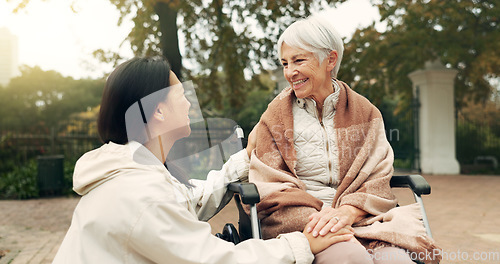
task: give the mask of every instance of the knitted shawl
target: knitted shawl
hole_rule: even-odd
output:
[[[386,244],[398,246],[413,252],[431,252],[438,248],[432,239],[426,236],[418,206],[396,208],[397,201],[390,188],[390,182],[393,172],[393,151],[386,138],[383,121],[380,111],[365,98],[352,90],[343,82],[335,80],[341,89],[333,122],[335,129],[339,156],[338,160],[339,182],[332,206],[337,208],[343,205],[351,205],[367,212],[369,216],[355,224],[355,234],[367,248],[374,248]],[[294,146],[292,105],[295,98],[292,88],[286,88],[274,99],[263,114],[256,129],[257,137],[256,147],[252,154],[250,165],[249,181],[256,184],[262,199],[257,206],[264,239],[273,238],[279,234],[303,230],[308,221],[308,216],[322,209],[322,202],[306,192],[306,185],[295,175],[296,155]],[[435,258],[427,258],[426,263]]]

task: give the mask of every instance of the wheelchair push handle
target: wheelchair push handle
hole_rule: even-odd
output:
[[[255,184],[251,183],[241,183],[237,182],[239,183],[230,183],[228,186],[229,190],[240,195],[241,199],[241,200],[244,204],[248,204],[251,205],[256,204],[260,202],[260,196],[256,187]]]
[[[419,196],[423,195],[427,195],[431,193],[431,188],[427,181],[426,182],[425,178],[420,175],[406,175],[398,176],[394,175],[391,179],[390,183],[391,187],[407,187],[411,188],[413,192]]]
[[[227,224],[224,226],[223,233],[217,233],[216,236],[230,242],[237,244],[242,241],[251,238],[255,238],[262,239],[262,234],[260,228],[260,222],[258,218],[256,204],[260,202],[260,196],[254,183],[246,183],[236,182],[228,184],[228,190],[238,195],[234,195],[239,214],[239,234],[235,227],[231,224]],[[250,215],[247,215],[243,208],[241,203],[246,204],[250,206]]]

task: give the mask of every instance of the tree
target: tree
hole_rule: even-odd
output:
[[[273,53],[273,46],[281,30],[286,26],[298,18],[307,16],[315,9],[333,3],[342,2],[346,0],[287,1],[283,0],[259,1],[239,1],[217,0],[210,1],[194,0],[181,1],[177,0],[110,0],[120,11],[122,16],[119,23],[132,13],[135,26],[128,37],[136,54],[144,54],[162,52],[171,62],[175,73],[181,76],[180,71],[176,70],[182,66],[177,32],[181,29],[184,34],[186,43],[189,48],[186,55],[199,61],[210,59],[218,60],[218,55],[224,55],[227,48],[236,47],[243,51],[248,51],[254,53],[256,61],[247,66],[263,65],[259,62]],[[218,62],[211,62],[217,66]],[[248,54],[243,54],[248,58]]]
[[[0,123],[0,127],[12,129],[25,132],[36,132],[40,129],[46,129],[55,126],[59,122],[68,118],[72,113],[85,111],[99,104],[104,84],[104,80],[93,80],[89,79],[75,80],[70,77],[64,77],[60,73],[53,71],[44,71],[38,67],[23,66],[21,69],[21,75],[12,79],[6,88],[1,89],[0,106],[0,113],[2,117]]]
[[[471,97],[476,101],[488,100],[495,89],[489,82],[489,78],[498,78],[500,73],[500,32],[499,28],[500,6],[498,1],[488,0],[483,1],[477,0],[468,1],[456,0],[445,1],[431,0],[377,0],[372,2],[378,6],[381,16],[381,21],[388,26],[385,32],[378,32],[374,25],[356,31],[346,46],[346,56],[340,73],[342,78],[352,82],[354,88],[364,93],[375,102],[380,102],[385,95],[397,96],[401,99],[400,110],[408,107],[412,95],[411,84],[407,74],[422,67],[426,61],[439,59],[446,65],[459,71],[455,83],[457,106],[461,107],[467,97]]]
[[[275,44],[280,33],[284,28],[299,18],[309,16],[311,12],[332,4],[345,2],[347,0],[315,0],[311,1],[291,0],[248,0],[214,0],[210,1],[196,0],[109,0],[122,13],[118,23],[131,18],[135,25],[128,37],[135,55],[147,55],[162,54],[170,61],[173,71],[182,79],[194,80],[199,89],[201,107],[208,113],[222,113],[225,117],[234,118],[241,109],[249,92],[264,85],[258,83],[259,78],[251,78],[263,70],[275,68],[278,62],[275,56]],[[106,62],[117,61],[121,59],[116,53],[101,50],[97,50],[94,55]],[[182,42],[187,48],[183,59],[179,47]],[[22,0],[18,8],[22,8],[31,0]],[[232,107],[226,108],[223,104],[222,97]],[[181,31],[183,39],[178,38]],[[223,112],[228,108],[230,112]]]
[[[241,110],[247,94],[255,87],[259,87],[258,77],[249,82],[252,75],[258,74],[262,69],[275,67],[279,61],[275,59],[275,44],[280,33],[283,29],[298,18],[308,16],[312,11],[331,4],[343,2],[346,0],[287,1],[283,0],[251,1],[240,1],[218,0],[209,1],[195,0],[109,0],[120,10],[122,19],[132,14],[135,26],[128,36],[135,54],[149,54],[162,53],[171,62],[174,72],[179,76],[194,80],[199,87],[203,87],[199,93],[202,108],[212,113],[224,111],[223,98],[227,98],[232,110],[225,117],[233,117]],[[178,31],[183,33],[186,50],[184,59],[180,57]],[[182,66],[184,61],[191,65],[189,69]]]
[[[376,24],[357,30],[346,44],[344,56],[338,77],[350,84],[353,89],[368,97],[382,112],[389,138],[391,129],[398,131],[398,139],[389,141],[395,152],[396,166],[405,166],[410,168],[418,151],[415,147],[415,134],[418,129],[415,116],[417,104],[413,99],[412,83],[408,77],[409,73],[423,68],[426,61],[433,61],[437,59],[447,66],[459,70],[455,82],[455,92],[456,108],[458,113],[470,102],[476,102],[483,105],[497,94],[495,87],[491,85],[491,80],[500,77],[500,32],[498,24],[500,15],[498,1],[460,0],[439,1],[435,0],[372,0],[373,5],[378,6],[381,17],[380,24],[385,26],[385,30],[379,30]],[[459,156],[465,145],[457,144],[457,156]],[[472,139],[464,141],[457,134],[458,142],[473,142]],[[457,133],[462,129],[458,122]],[[472,145],[479,146],[475,141]]]

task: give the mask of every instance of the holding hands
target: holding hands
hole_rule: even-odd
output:
[[[338,208],[328,207],[323,208],[320,212],[314,213],[309,216],[309,222],[304,231],[311,234],[313,237],[324,236],[329,233],[336,233],[340,230],[344,228],[352,228],[352,224],[361,219],[367,214],[366,212],[353,206],[347,205],[343,205]]]
[[[304,229],[303,233],[309,241],[310,246],[312,254],[316,254],[324,250],[330,246],[337,243],[351,240],[353,237],[353,229],[350,227],[341,228],[340,230],[335,233],[330,232],[323,236],[318,236],[314,237],[310,232],[305,231],[313,227],[312,222],[309,222]]]
[[[354,231],[352,227],[352,224],[361,219],[367,214],[366,212],[350,205],[344,205],[338,208],[326,207],[319,212],[310,215],[309,222],[304,229],[303,233],[309,241],[313,254],[317,254],[332,245],[340,242],[355,241],[354,236]]]

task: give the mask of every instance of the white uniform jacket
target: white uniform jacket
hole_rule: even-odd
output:
[[[58,251],[53,263],[107,263],[171,263],[175,264],[200,263],[227,264],[244,263],[311,263],[313,259],[307,240],[303,234],[299,232],[283,235],[279,239],[263,240],[250,239],[237,245],[222,240],[212,235],[210,225],[198,219],[208,219],[216,212],[226,191],[227,184],[248,177],[248,158],[245,149],[233,155],[220,171],[211,171],[206,181],[191,181],[196,187],[188,188],[171,175],[156,157],[139,143],[132,142],[125,145],[110,143],[83,155],[76,164],[73,182],[74,190],[82,196],[74,212],[71,225]],[[138,159],[153,161],[148,165],[136,163]],[[137,150],[132,158],[132,150]]]

